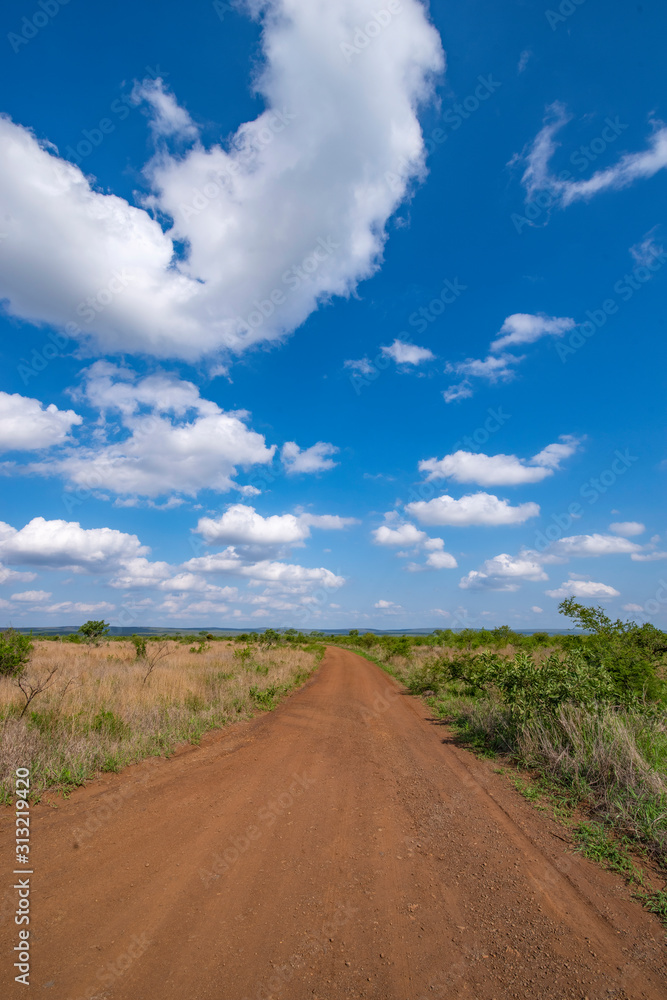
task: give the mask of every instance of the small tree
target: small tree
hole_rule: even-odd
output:
[[[149,646],[147,646],[145,654],[142,658],[147,668],[143,681],[144,685],[158,663],[173,652],[170,646],[170,640],[163,640],[161,641],[155,641]]]
[[[107,636],[110,628],[109,622],[101,621],[89,620],[80,627],[78,631],[83,636],[85,641],[89,644],[98,645],[101,639]]]
[[[146,658],[146,637],[135,634],[131,636],[131,641],[135,648],[137,660],[142,660]]]
[[[19,717],[22,718],[33,700],[50,686],[53,679],[58,670],[58,666],[54,666],[45,679],[33,682],[25,676],[20,674],[16,676],[16,682],[22,693],[25,699],[25,703]]]
[[[10,627],[0,634],[0,676],[17,676],[22,672],[28,660],[33,647],[31,636],[27,636]]]

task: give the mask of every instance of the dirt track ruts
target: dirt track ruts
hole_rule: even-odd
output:
[[[274,712],[215,734],[167,761],[154,759],[87,786],[53,808],[44,802],[32,809],[32,994],[55,1000],[200,1000],[307,1000],[365,996],[390,1000],[544,998],[667,998],[664,933],[658,919],[640,909],[617,878],[570,852],[555,824],[524,801],[489,764],[456,747],[420,702],[404,694],[378,667],[353,654],[332,647],[314,678]],[[25,997],[25,986],[13,983],[12,954],[17,929],[5,903],[0,915],[0,994]],[[13,811],[2,814],[0,846],[6,891],[13,881]]]

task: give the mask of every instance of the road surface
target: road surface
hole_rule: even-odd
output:
[[[617,878],[571,852],[560,828],[520,797],[492,764],[454,746],[446,728],[432,720],[421,702],[408,696],[376,666],[347,651],[330,648],[317,675],[275,711],[207,737],[200,747],[186,747],[169,760],[154,759],[93,783],[72,795],[32,809],[31,995],[56,1000],[307,1000],[370,997],[385,1000],[456,999],[667,998],[664,933],[658,919],[642,910]],[[0,924],[2,997],[27,996],[25,986],[13,982],[12,955],[18,932],[5,903]],[[0,841],[6,885],[11,886],[13,811],[2,815]]]

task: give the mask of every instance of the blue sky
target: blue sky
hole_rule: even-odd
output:
[[[3,379],[0,396],[0,617],[16,625],[72,625],[99,616],[117,625],[361,627],[559,627],[558,602],[571,594],[620,616],[667,627],[667,533],[662,504],[666,464],[663,408],[667,134],[662,61],[667,12],[658,2],[480,2],[300,0],[237,4],[116,3],[112,12],[78,2],[9,0],[3,7],[0,196],[0,283]]]

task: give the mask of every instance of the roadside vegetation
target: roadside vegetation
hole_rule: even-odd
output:
[[[423,696],[436,715],[451,724],[460,742],[485,755],[501,757],[531,777],[520,789],[529,799],[550,801],[561,816],[575,816],[573,833],[582,850],[591,856],[602,853],[618,861],[618,851],[638,851],[665,868],[667,858],[667,635],[650,626],[609,619],[601,608],[586,607],[569,598],[559,608],[582,631],[577,634],[524,636],[507,629],[453,632],[441,629],[429,636],[378,636],[354,633],[340,639],[341,644],[365,654],[402,681],[410,692]],[[660,897],[659,906],[664,907],[667,897]]]
[[[38,795],[49,788],[68,790],[87,781],[97,773],[113,771],[151,755],[169,755],[180,742],[197,743],[205,732],[251,716],[254,712],[272,710],[286,694],[305,681],[319,664],[325,648],[303,636],[304,642],[287,641],[276,632],[247,635],[242,642],[216,638],[207,633],[170,638],[136,636],[110,640],[105,622],[88,622],[74,635],[41,641],[11,630],[0,633],[0,801],[8,802],[17,766],[31,768],[31,789]]]

